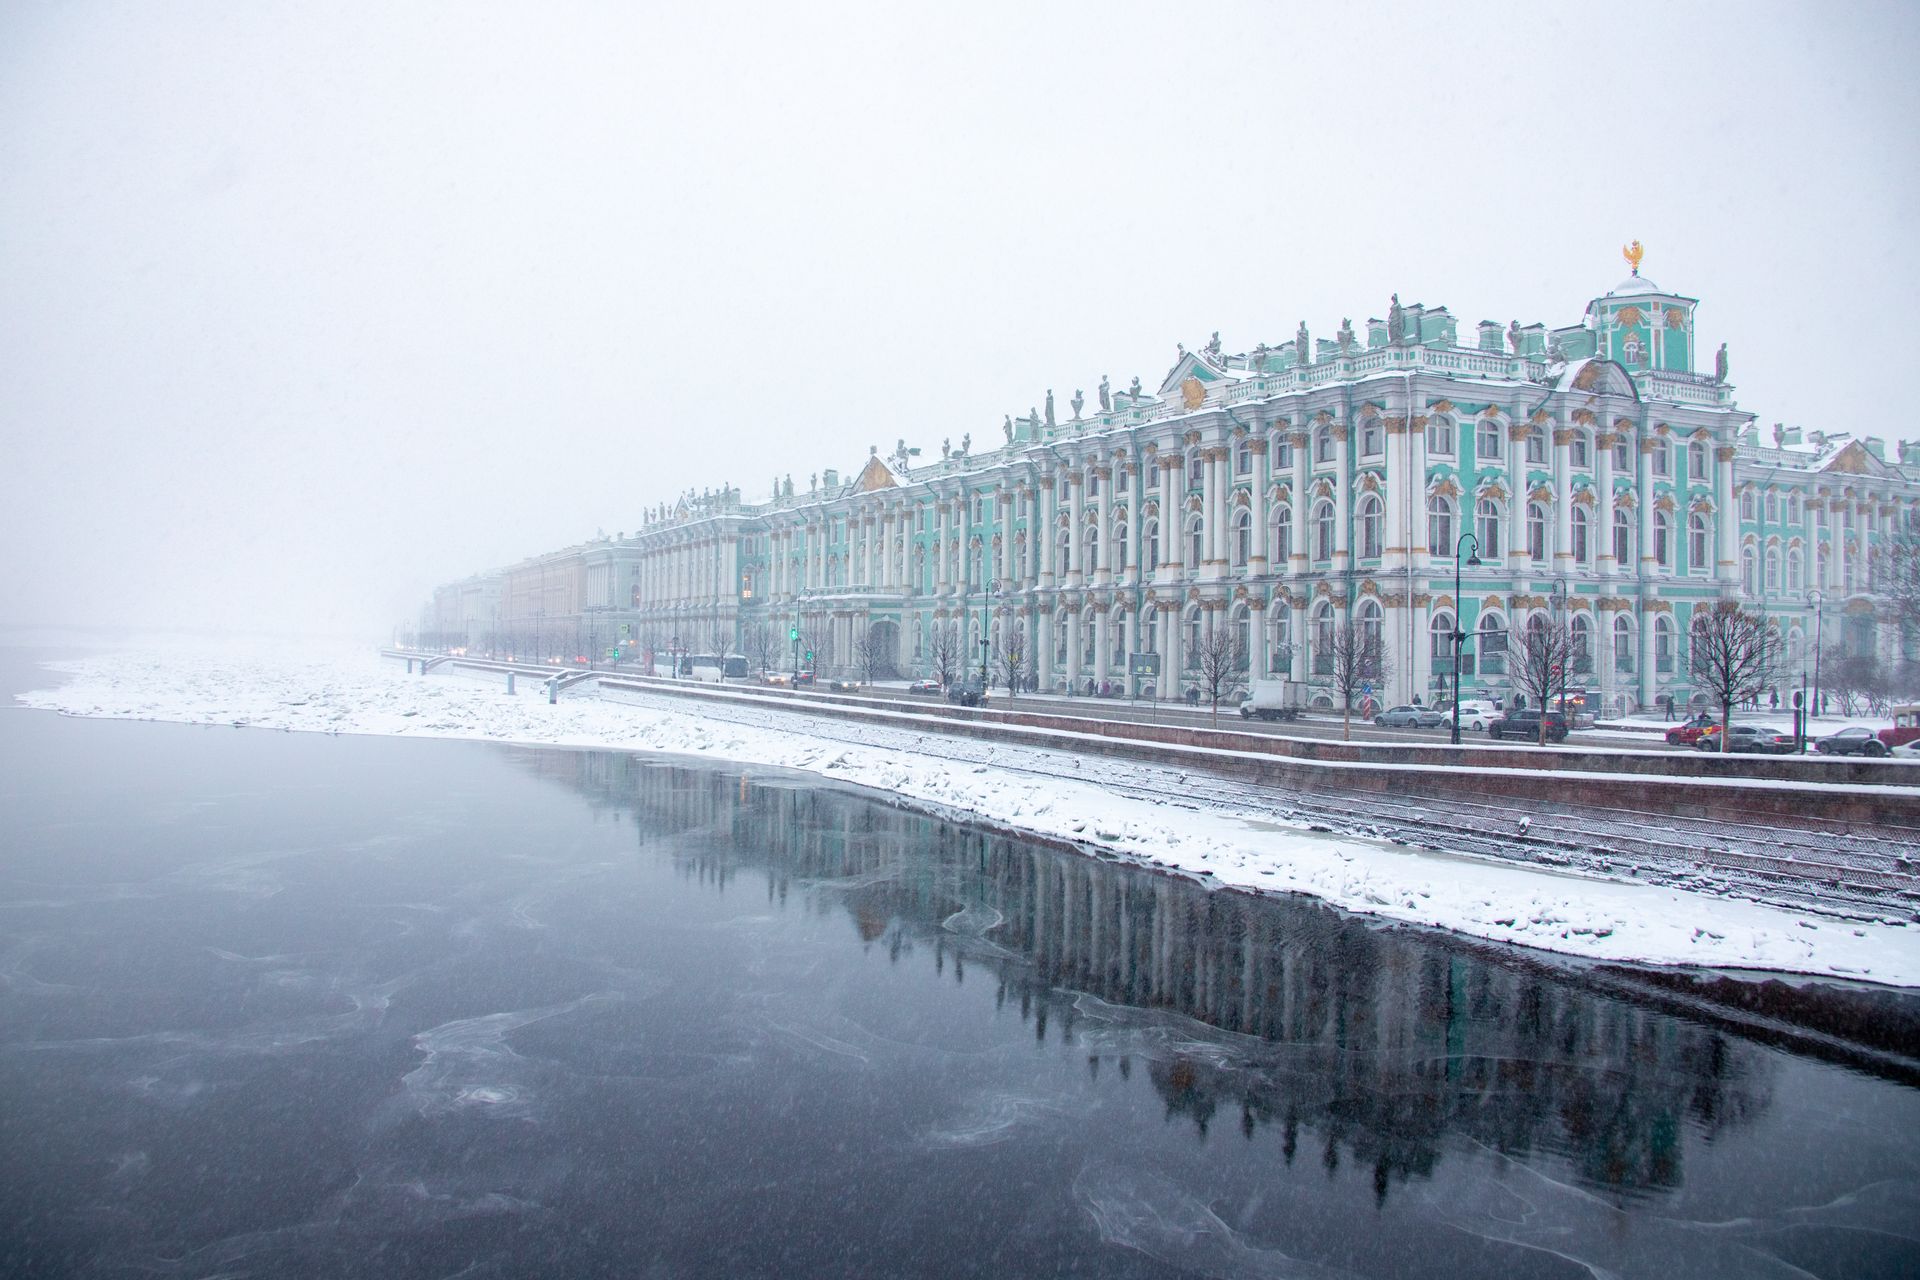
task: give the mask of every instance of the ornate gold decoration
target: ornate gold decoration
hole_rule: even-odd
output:
[[[1197,378],[1190,376],[1181,382],[1180,386],[1184,407],[1190,411],[1198,409],[1205,400],[1205,387]]]
[[[1444,398],[1428,405],[1430,412],[1451,413],[1455,407],[1452,401]]]
[[[1589,363],[1580,370],[1573,381],[1573,389],[1583,391],[1591,390],[1598,381],[1600,374],[1600,366],[1596,363]]]
[[[1615,316],[1616,323],[1627,326],[1640,326],[1646,323],[1644,314],[1637,306],[1629,305],[1619,309]]]
[[[1640,264],[1644,256],[1644,249],[1641,243],[1636,238],[1628,245],[1622,247],[1622,255],[1629,265],[1634,276],[1638,276]]]
[[[1684,310],[1678,307],[1668,307],[1665,313],[1666,326],[1671,330],[1684,331],[1686,318]]]

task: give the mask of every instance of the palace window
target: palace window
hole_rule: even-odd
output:
[[[1277,471],[1292,468],[1294,462],[1293,449],[1290,436],[1283,431],[1275,434],[1271,443],[1272,459],[1272,470]]]
[[[1362,558],[1379,558],[1382,553],[1383,508],[1380,500],[1377,496],[1369,494],[1361,502],[1359,512],[1360,554]]]
[[[1528,464],[1546,464],[1546,436],[1543,430],[1536,427],[1529,431],[1525,445],[1525,457]]]
[[[1091,574],[1098,566],[1100,530],[1097,524],[1088,524],[1085,529],[1082,555],[1084,572]]]
[[[1476,507],[1477,523],[1476,536],[1479,544],[1478,553],[1483,559],[1494,559],[1500,555],[1500,513],[1498,504],[1490,499],[1481,499]]]
[[[1501,429],[1497,420],[1487,418],[1480,421],[1477,434],[1477,457],[1482,460],[1498,461],[1501,456]]]
[[[1187,568],[1196,569],[1202,564],[1204,557],[1204,526],[1200,516],[1195,516],[1189,526],[1188,533],[1190,557],[1187,563]]]
[[[1709,546],[1709,529],[1704,514],[1696,512],[1690,515],[1688,523],[1689,535],[1689,572],[1704,573],[1710,569]]]
[[[1436,672],[1450,669],[1453,656],[1453,640],[1452,635],[1454,620],[1451,613],[1443,611],[1434,613],[1429,626],[1430,636],[1429,644],[1431,665]]]
[[[1122,573],[1126,570],[1128,561],[1128,541],[1126,535],[1126,524],[1124,518],[1115,523],[1112,533],[1112,553],[1113,568],[1116,573]]]
[[[1649,459],[1652,475],[1660,477],[1670,477],[1672,470],[1672,454],[1667,440],[1655,438]]]
[[[1799,592],[1803,587],[1803,559],[1801,551],[1797,548],[1790,548],[1787,557],[1787,586],[1790,591]]]
[[[1278,572],[1291,558],[1291,510],[1289,505],[1281,504],[1276,508],[1271,532],[1272,562]]]
[[[1764,519],[1767,524],[1778,523],[1778,505],[1777,494],[1770,489],[1765,492],[1763,501]]]
[[[1315,426],[1312,434],[1313,460],[1316,464],[1329,463],[1334,460],[1333,438],[1330,429],[1325,425]]]
[[[1453,501],[1445,496],[1434,495],[1428,501],[1429,554],[1435,557],[1449,557],[1455,554],[1456,536],[1454,527],[1455,513]]]
[[[1574,562],[1584,565],[1590,562],[1590,531],[1591,517],[1585,507],[1576,505],[1571,514],[1571,525],[1572,551]]]
[[[1361,420],[1360,429],[1360,439],[1361,453],[1363,457],[1380,457],[1384,450],[1382,422],[1378,416],[1369,416]]]
[[[1802,510],[1800,497],[1796,492],[1788,495],[1786,503],[1786,519],[1788,523],[1799,524],[1802,520]]]
[[[1545,506],[1537,502],[1527,504],[1527,531],[1529,554],[1531,559],[1536,562],[1544,562],[1546,558],[1546,543],[1547,515]]]
[[[1612,465],[1615,472],[1623,474],[1631,470],[1631,440],[1624,432],[1616,435],[1612,450]]]
[[[1427,429],[1427,449],[1430,456],[1452,458],[1456,455],[1456,448],[1453,420],[1445,415],[1434,415],[1429,418]]]
[[[1756,520],[1756,503],[1754,491],[1750,489],[1742,491],[1740,498],[1740,513],[1742,521],[1750,523]]]
[[[1585,469],[1591,466],[1591,445],[1587,432],[1580,430],[1574,430],[1570,444],[1570,462],[1573,467]]]
[[[1098,498],[1100,491],[1101,480],[1099,471],[1089,469],[1086,474],[1086,497],[1091,498]]]
[[[1291,610],[1283,603],[1276,609],[1272,627],[1272,645],[1269,655],[1268,669],[1272,673],[1282,673],[1290,670],[1292,645],[1291,640]]]
[[[1666,511],[1655,511],[1654,516],[1654,559],[1661,569],[1669,571],[1672,567],[1672,548],[1671,544],[1672,524],[1672,517]]]
[[[1253,455],[1250,446],[1243,441],[1237,448],[1235,454],[1235,470],[1237,475],[1245,476],[1253,474]]]
[[[1146,558],[1146,563],[1149,568],[1158,566],[1162,561],[1160,551],[1160,527],[1157,519],[1151,519],[1146,522],[1143,535]]]
[[[1334,649],[1335,627],[1334,614],[1331,604],[1323,599],[1316,604],[1313,622],[1312,670],[1315,675],[1332,675],[1334,668]]]
[[[1625,510],[1616,510],[1613,517],[1613,554],[1617,562],[1623,569],[1632,565],[1632,529],[1630,517]]]
[[[1781,587],[1780,577],[1781,563],[1779,547],[1771,546],[1766,550],[1765,563],[1765,585],[1768,592],[1777,592]]]
[[[1586,613],[1576,613],[1572,618],[1570,627],[1573,673],[1582,675],[1591,673],[1593,669],[1591,623]]]
[[[1641,362],[1643,354],[1643,346],[1638,336],[1629,336],[1625,341],[1622,347],[1623,363],[1630,365],[1635,365]]]
[[[1233,562],[1235,566],[1244,568],[1250,559],[1251,545],[1252,517],[1249,511],[1242,509],[1234,517]]]
[[[1756,595],[1756,560],[1754,548],[1750,545],[1742,548],[1740,555],[1740,577],[1742,593],[1750,597]]]
[[[1329,560],[1333,557],[1334,539],[1334,506],[1331,501],[1323,500],[1315,508],[1316,543],[1315,558],[1319,560]]]
[[[1205,480],[1205,460],[1201,451],[1197,449],[1190,453],[1187,462],[1187,482],[1190,489],[1203,488]]]
[[[1658,673],[1671,673],[1674,667],[1675,649],[1675,628],[1671,615],[1662,613],[1655,617],[1655,668]]]
[[[1687,456],[1688,480],[1694,483],[1704,483],[1708,480],[1707,465],[1707,452],[1703,442],[1696,440],[1689,444]]]
[[[1632,621],[1626,615],[1617,615],[1613,629],[1615,672],[1631,675],[1635,670],[1635,647]]]

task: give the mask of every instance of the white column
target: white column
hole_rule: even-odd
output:
[[[1099,467],[1095,473],[1098,477],[1099,489],[1095,504],[1096,517],[1099,536],[1096,545],[1095,581],[1102,586],[1111,583],[1114,534],[1112,529],[1113,491],[1114,478],[1110,467]]]
[[[1271,483],[1267,467],[1267,441],[1263,438],[1254,438],[1248,444],[1252,459],[1252,480],[1250,492],[1251,544],[1247,573],[1249,577],[1260,577],[1269,574],[1268,490]]]
[[[1637,498],[1639,521],[1639,573],[1643,580],[1654,576],[1657,570],[1653,533],[1654,495],[1651,467],[1651,451],[1654,446],[1653,437],[1642,429],[1637,452]]]
[[[1068,485],[1068,524],[1066,580],[1067,585],[1080,585],[1084,579],[1083,564],[1084,550],[1084,473],[1077,463],[1063,477]]]
[[[1571,473],[1571,445],[1573,434],[1569,425],[1564,420],[1553,428],[1554,524],[1554,544],[1552,550],[1552,561],[1556,576],[1568,576],[1575,570],[1571,535],[1573,510]]]
[[[1310,565],[1311,551],[1308,540],[1309,519],[1311,500],[1309,492],[1311,469],[1309,454],[1310,436],[1307,431],[1293,431],[1290,438],[1294,462],[1291,515],[1292,527],[1292,544],[1289,571],[1296,575],[1305,573]]]
[[[1337,424],[1330,428],[1334,435],[1336,467],[1335,482],[1335,541],[1333,566],[1336,571],[1346,570],[1350,563],[1350,539],[1351,487],[1349,472],[1350,442],[1346,426]]]
[[[1426,569],[1431,561],[1427,497],[1428,471],[1427,434],[1424,423],[1417,423],[1409,412],[1407,426],[1410,492],[1407,496],[1409,525],[1406,536],[1410,563],[1418,569]]]
[[[1593,530],[1595,563],[1598,574],[1603,577],[1631,571],[1631,566],[1618,565],[1613,553],[1614,491],[1612,435],[1601,428],[1595,432],[1595,452],[1594,457],[1596,500]]]

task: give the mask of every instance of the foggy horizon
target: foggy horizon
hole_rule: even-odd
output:
[[[1628,273],[1619,246],[1644,243],[1643,275],[1699,300],[1700,360],[1727,343],[1737,402],[1761,423],[1912,440],[1920,428],[1869,398],[1871,380],[1838,363],[1904,311],[1913,282],[1914,9],[1725,6],[1602,14],[1420,5],[1337,18],[1253,6],[1197,15],[980,6],[937,14],[849,8],[636,12],[617,7],[353,9],[47,6],[0,16],[0,265],[10,284],[0,315],[12,361],[3,423],[11,473],[0,625],[378,636],[416,613],[433,585],[640,524],[645,510],[685,491],[732,485],[759,502],[775,477],[857,469],[873,446],[997,445],[1003,416],[1137,377],[1152,391],[1175,358],[1219,331],[1229,352],[1383,316],[1390,294],[1476,322],[1566,325]]]

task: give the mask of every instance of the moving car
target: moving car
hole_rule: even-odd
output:
[[[1835,733],[1824,736],[1814,742],[1817,753],[1832,755],[1849,755],[1858,754],[1875,758],[1887,755],[1890,749],[1887,743],[1872,731],[1862,726],[1850,726]]]
[[[1666,742],[1671,745],[1682,746],[1696,745],[1702,736],[1717,731],[1718,727],[1711,717],[1702,713],[1667,731],[1665,735]]]
[[[1569,727],[1566,718],[1555,711],[1543,712],[1536,708],[1519,708],[1504,713],[1488,723],[1487,733],[1496,740],[1507,738],[1523,739],[1536,742],[1540,741],[1542,720],[1546,725],[1546,740],[1551,743],[1563,742],[1568,737]]]
[[[908,687],[908,693],[913,694],[937,694],[941,692],[942,687],[939,681],[935,679],[914,680]]]
[[[829,684],[830,691],[837,693],[852,693],[859,692],[861,686],[858,681],[846,679],[832,679]]]
[[[1890,748],[1889,758],[1899,761],[1920,762],[1920,739],[1912,739]]]
[[[1403,705],[1388,709],[1375,717],[1374,723],[1381,727],[1439,728],[1451,724],[1450,719],[1438,711],[1428,707],[1409,705]]]
[[[1781,733],[1763,726],[1736,724],[1726,731],[1728,739],[1726,750],[1733,753],[1790,754],[1798,743],[1794,735]],[[1710,752],[1722,750],[1720,734],[1717,732],[1701,736],[1696,745],[1697,749]]]
[[[983,705],[988,699],[988,693],[983,680],[977,676],[961,678],[948,688],[946,696],[950,702],[969,707]]]

